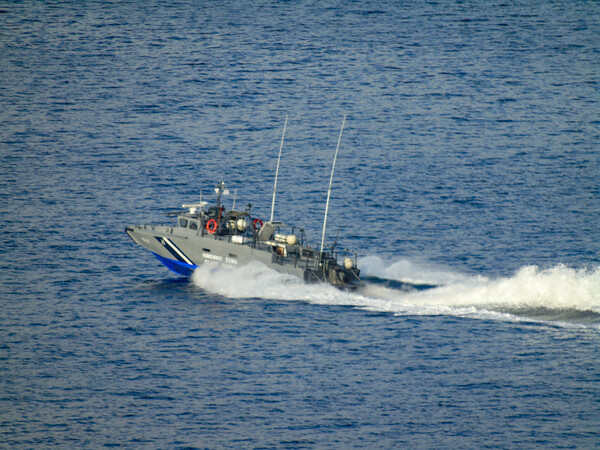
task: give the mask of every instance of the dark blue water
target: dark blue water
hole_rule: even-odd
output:
[[[241,448],[453,447],[590,448],[600,444],[600,5],[593,1],[513,2],[461,1],[423,2],[119,2],[0,2],[0,227],[2,234],[0,325],[0,446],[8,448],[64,447]],[[368,286],[355,294],[303,283],[256,266],[216,273],[200,268],[191,280],[178,279],[123,233],[126,225],[164,221],[164,212],[208,194],[218,180],[237,190],[237,201],[268,219],[276,158],[285,116],[289,115],[276,204],[276,218],[305,227],[311,244],[318,243],[331,164],[343,115],[348,115],[341,143],[328,220],[328,242],[340,231],[340,246],[357,249]],[[433,289],[407,291],[411,284],[434,285]]]

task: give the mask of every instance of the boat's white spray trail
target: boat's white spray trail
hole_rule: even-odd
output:
[[[358,265],[363,275],[367,275],[376,276],[381,278],[401,281],[414,284],[422,284],[445,285],[469,280],[471,277],[467,275],[455,272],[448,268],[406,260],[399,260],[391,263],[387,262],[376,256],[367,256],[360,259]]]
[[[600,322],[600,268],[590,269],[575,269],[559,265],[552,268],[543,270],[534,266],[524,266],[514,276],[496,279],[462,274],[434,267],[403,261],[387,264],[377,257],[370,257],[362,260],[360,265],[365,275],[411,283],[424,283],[438,286],[427,290],[407,292],[371,282],[357,292],[346,292],[327,285],[308,285],[295,277],[278,273],[260,264],[246,266],[230,270],[202,267],[196,270],[193,276],[193,283],[207,291],[233,298],[267,298],[303,301],[317,304],[344,305],[403,315],[447,315],[515,320],[540,315],[539,311],[547,311],[546,319],[560,321],[564,311],[572,311],[578,318],[589,316],[584,321],[596,328]]]

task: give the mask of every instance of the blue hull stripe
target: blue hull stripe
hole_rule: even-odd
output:
[[[192,264],[187,264],[187,263],[167,258],[161,256],[156,253],[152,252],[155,257],[163,264],[169,269],[178,274],[183,276],[190,277],[197,266]]]
[[[169,239],[165,237],[155,236],[155,239],[168,251],[172,254],[174,258],[180,262],[185,263],[189,265],[193,265],[193,263],[174,243]]]

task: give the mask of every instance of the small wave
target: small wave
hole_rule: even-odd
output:
[[[491,279],[479,276],[471,277],[458,273],[444,272],[439,269],[424,271],[422,275],[406,277],[404,271],[421,267],[404,261],[375,269],[373,263],[366,273],[387,273],[406,280],[382,279],[373,275],[365,277],[366,286],[355,292],[345,292],[324,284],[307,284],[293,276],[279,273],[261,264],[248,265],[229,270],[203,266],[195,271],[192,278],[194,285],[213,293],[233,298],[258,298],[303,301],[316,304],[353,306],[373,311],[385,312],[401,315],[448,315],[499,320],[524,320],[549,321],[554,323],[581,324],[600,328],[600,269],[575,269],[560,265],[549,269],[541,269],[535,266],[524,266],[512,277]],[[433,281],[450,280],[447,284],[435,286],[429,283]],[[419,283],[408,283],[408,278]]]
[[[433,284],[419,283],[414,283],[391,279],[381,278],[375,276],[371,276],[367,275],[361,277],[362,281],[368,284],[372,284],[382,286],[389,288],[406,292],[418,291],[423,290],[431,289],[437,287],[437,286]]]

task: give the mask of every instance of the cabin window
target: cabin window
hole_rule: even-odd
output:
[[[196,230],[198,229],[198,225],[197,222],[191,221],[190,220],[189,228],[192,230]]]
[[[186,228],[188,223],[187,219],[181,218],[180,217],[179,222],[180,227]]]

